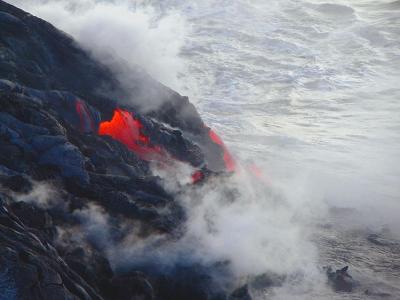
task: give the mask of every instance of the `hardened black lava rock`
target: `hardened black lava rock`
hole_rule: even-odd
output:
[[[178,200],[179,191],[173,193],[165,189],[161,178],[152,175],[150,162],[110,136],[99,136],[99,123],[112,120],[116,108],[124,110],[142,125],[141,132],[152,146],[161,148],[168,160],[158,162],[167,174],[173,172],[173,162],[186,165],[200,172],[196,176],[202,180],[225,173],[224,150],[210,138],[208,129],[189,100],[151,78],[139,68],[132,70],[120,63],[120,69],[129,85],[121,83],[107,67],[80,48],[74,40],[48,23],[0,0],[0,300],[27,299],[41,300],[75,299],[190,300],[251,300],[251,288],[258,286],[265,289],[281,285],[285,278],[263,275],[254,279],[250,285],[232,286],[228,284],[229,271],[224,261],[217,266],[202,266],[182,258],[179,265],[165,267],[158,260],[142,263],[141,257],[125,259],[112,251],[112,246],[128,244],[134,248],[145,240],[153,240],[156,244],[172,242],[181,236],[186,216]],[[352,291],[353,281],[345,268],[337,271],[327,270],[329,281],[336,291]],[[213,280],[217,272],[219,280]]]
[[[162,147],[171,159],[203,171],[207,175],[224,169],[223,153],[220,147],[211,141],[208,132],[194,106],[184,97],[157,82],[140,70],[125,70],[131,87],[125,89],[108,68],[88,55],[70,37],[56,29],[52,25],[0,0],[0,299],[158,299],[162,300],[193,299],[227,299],[228,294],[212,280],[209,269],[197,266],[173,267],[167,272],[161,272],[157,263],[145,268],[131,262],[121,271],[113,266],[107,244],[124,242],[133,229],[138,237],[145,239],[155,235],[176,239],[181,233],[181,227],[186,217],[174,194],[164,189],[160,178],[152,175],[149,162],[109,136],[99,136],[98,129],[100,122],[111,120],[115,109],[120,108],[130,112],[143,126],[142,130],[152,144]],[[109,233],[98,232],[97,225],[107,218]],[[232,299],[249,299],[245,292],[237,291]],[[143,110],[143,98],[158,105]]]
[[[328,276],[329,284],[333,287],[335,291],[342,292],[351,292],[355,286],[355,282],[351,275],[348,272],[348,266],[346,266],[341,269],[339,269],[335,271],[330,267],[326,268],[327,276]]]

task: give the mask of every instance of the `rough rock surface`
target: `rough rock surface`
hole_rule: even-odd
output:
[[[161,147],[168,160],[159,162],[167,171],[176,161],[202,173],[201,181],[225,171],[223,149],[211,140],[208,129],[189,100],[164,86],[137,70],[127,70],[132,88],[126,89],[118,82],[108,68],[90,57],[69,37],[46,22],[0,0],[0,299],[120,299],[201,300],[222,299],[248,300],[252,298],[247,285],[228,289],[213,280],[213,270],[194,264],[176,266],[166,272],[160,269],[155,261],[153,265],[128,264],[123,268],[114,268],[109,259],[106,243],[124,240],[132,227],[141,238],[150,237],[154,234],[176,238],[186,217],[184,211],[171,192],[164,189],[159,177],[152,175],[150,162],[110,136],[99,136],[98,131],[99,124],[112,118],[116,108],[129,112],[140,125],[145,142],[155,149]],[[101,215],[108,217],[111,234],[97,233],[95,239],[84,215],[89,211],[95,212],[94,221],[102,223]],[[140,100],[144,98],[160,104],[144,111]],[[341,272],[329,275],[334,282],[341,282]],[[269,278],[261,280],[264,286],[273,286]],[[133,99],[132,104],[121,101],[125,98]],[[103,235],[103,242],[97,237]]]
[[[210,140],[207,129],[194,107],[188,100],[137,70],[132,70],[132,89],[124,89],[108,68],[90,57],[69,37],[56,29],[50,24],[0,0],[0,299],[226,299],[227,295],[212,282],[209,271],[198,266],[178,267],[169,273],[154,271],[154,266],[141,270],[129,267],[119,271],[112,268],[103,247],[86,235],[83,215],[86,209],[95,206],[98,210],[102,209],[113,222],[113,239],[123,239],[126,233],[123,224],[134,224],[144,237],[154,233],[175,236],[185,218],[184,212],[172,195],[161,186],[160,179],[150,173],[150,162],[143,159],[124,145],[108,136],[101,136],[96,132],[100,122],[110,120],[116,107],[131,113],[143,126],[142,130],[152,144],[161,146],[170,158],[207,174],[224,169],[222,150]],[[144,96],[154,99],[159,105],[144,112],[139,101]],[[130,104],[119,100],[128,97],[138,99]],[[76,235],[83,236],[78,242]]]

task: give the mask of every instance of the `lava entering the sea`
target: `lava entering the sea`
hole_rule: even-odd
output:
[[[166,166],[169,160],[174,158],[160,146],[152,144],[149,137],[142,132],[143,126],[140,120],[134,117],[131,112],[119,108],[115,108],[112,120],[100,122],[98,130],[96,130],[96,126],[84,101],[77,99],[75,105],[76,111],[79,117],[80,123],[80,130],[83,132],[96,132],[100,135],[105,135],[110,136],[114,139],[124,144],[130,150],[138,155],[142,160],[162,162]],[[216,144],[222,149],[224,162],[226,171],[231,172],[236,172],[236,162],[219,136],[210,128],[205,126],[208,131],[208,135],[212,142]],[[192,175],[192,182],[197,183],[205,179],[205,175],[202,170],[197,170]]]
[[[229,151],[220,137],[210,128],[208,128],[209,132],[209,136],[212,141],[216,144],[217,144],[222,148],[223,152],[223,157],[225,164],[226,170],[229,172],[234,172],[236,169],[236,163],[233,157],[230,153]]]

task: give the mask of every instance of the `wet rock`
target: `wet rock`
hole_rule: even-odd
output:
[[[333,271],[331,267],[327,267],[326,271],[330,285],[331,284],[335,291],[350,292],[352,291],[355,283],[351,275],[348,274],[348,266],[344,267],[344,268]]]
[[[264,290],[269,289],[275,287],[281,287],[286,279],[286,276],[281,275],[273,273],[265,273],[260,275],[259,275],[252,279],[250,283],[251,287],[257,290]]]
[[[0,268],[6,277],[7,287],[0,286],[0,290],[2,297],[6,293],[16,299],[76,299],[83,295],[87,295],[86,299],[101,299],[81,278],[71,271],[67,265],[60,263],[61,259],[56,252],[50,250],[45,247],[43,242],[31,232],[28,228],[23,226],[21,221],[7,209],[2,201],[0,201],[0,220],[2,220],[0,228]],[[73,286],[80,286],[81,290],[74,289]],[[59,298],[51,298],[55,296]]]
[[[98,251],[92,248],[85,249],[81,247],[74,248],[70,247],[71,249],[63,250],[63,257],[70,268],[71,268],[81,276],[88,283],[92,286],[97,287],[97,291],[104,294],[103,285],[107,285],[113,276],[113,272],[109,263],[107,259],[101,255]]]
[[[44,231],[53,228],[53,221],[49,213],[43,209],[41,209],[34,205],[29,203],[21,202],[12,203],[10,207],[12,211],[19,219],[23,221],[26,226],[34,228]]]
[[[105,195],[100,203],[108,210],[115,213],[121,214],[129,218],[143,220],[149,222],[154,219],[158,217],[157,211],[151,209],[141,208],[128,196],[126,194],[114,191],[111,191]]]
[[[65,144],[67,141],[66,137],[62,136],[39,135],[39,136],[34,137],[31,142],[31,143],[33,147],[36,151],[41,153],[42,152],[49,149],[61,144]]]
[[[6,45],[9,50],[15,54],[16,59],[10,61],[10,56],[4,59],[0,59],[0,63],[7,64],[13,63],[8,69],[1,68],[0,77],[12,80],[18,79],[25,85],[40,89],[47,88],[56,88],[82,92],[94,90],[93,86],[109,83],[105,86],[113,87],[114,83],[111,73],[103,67],[91,60],[85,52],[79,49],[71,39],[47,23],[31,16],[28,14],[2,1],[0,4],[0,10],[4,16],[0,19],[0,42]]]
[[[10,143],[1,141],[0,148],[0,163],[9,169],[16,171],[23,172],[24,170],[24,163],[22,162],[21,161],[23,157],[23,153],[20,149],[20,148],[15,145],[11,144]]]
[[[167,201],[169,201],[164,198],[144,192],[139,190],[140,191],[136,191],[133,196],[136,202],[140,202],[143,206],[147,206],[164,207],[167,203]]]
[[[75,177],[85,183],[89,183],[89,176],[85,168],[85,159],[77,147],[67,142],[63,144],[53,146],[42,154],[39,159],[39,164],[46,165],[55,166],[59,168],[63,176],[68,177]]]
[[[20,121],[8,113],[0,112],[0,123],[1,123],[9,128],[13,129],[14,131],[18,133],[22,136],[26,138],[33,136],[47,134],[50,132],[45,128],[40,127],[25,123]]]
[[[16,172],[2,165],[0,165],[0,176],[8,177],[11,176],[19,175],[18,172]]]
[[[15,192],[24,193],[29,193],[32,189],[33,188],[32,184],[30,180],[27,176],[23,175],[12,175],[6,177],[2,179],[0,175],[0,181],[3,186]]]
[[[162,295],[162,299],[167,299],[182,300],[186,299],[201,300],[221,300],[226,299],[226,294],[222,287],[216,285],[211,274],[210,269],[197,265],[185,266],[177,265],[168,274],[159,274],[151,278],[151,282],[155,291],[156,295]]]
[[[153,288],[150,283],[146,278],[144,274],[139,272],[132,272],[134,273],[125,274],[113,277],[111,281],[110,285],[108,289],[108,294],[110,298],[113,297],[116,299],[126,300],[135,299],[151,300],[155,299],[155,296]]]

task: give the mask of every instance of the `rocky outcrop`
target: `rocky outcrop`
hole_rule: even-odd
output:
[[[160,163],[169,168],[175,161],[202,172],[203,176],[224,170],[223,151],[208,137],[208,131],[194,107],[188,100],[152,79],[140,70],[129,70],[132,77],[132,89],[123,88],[107,67],[94,60],[69,37],[56,29],[50,24],[0,0],[0,255],[0,299],[215,299],[225,294],[212,281],[208,270],[197,266],[186,266],[167,273],[158,272],[157,267],[113,269],[103,246],[86,234],[84,212],[94,206],[111,220],[112,231],[111,240],[123,240],[127,233],[125,224],[132,224],[143,238],[156,234],[176,236],[185,217],[184,211],[175,200],[174,195],[164,189],[158,177],[153,176],[149,166],[153,163],[114,138],[98,134],[99,123],[111,120],[116,108],[125,110],[140,126],[140,134],[148,145],[137,144],[143,150],[150,145],[168,157]],[[157,100],[159,106],[143,111],[139,101],[123,102],[118,99],[139,99],[146,93]]]

